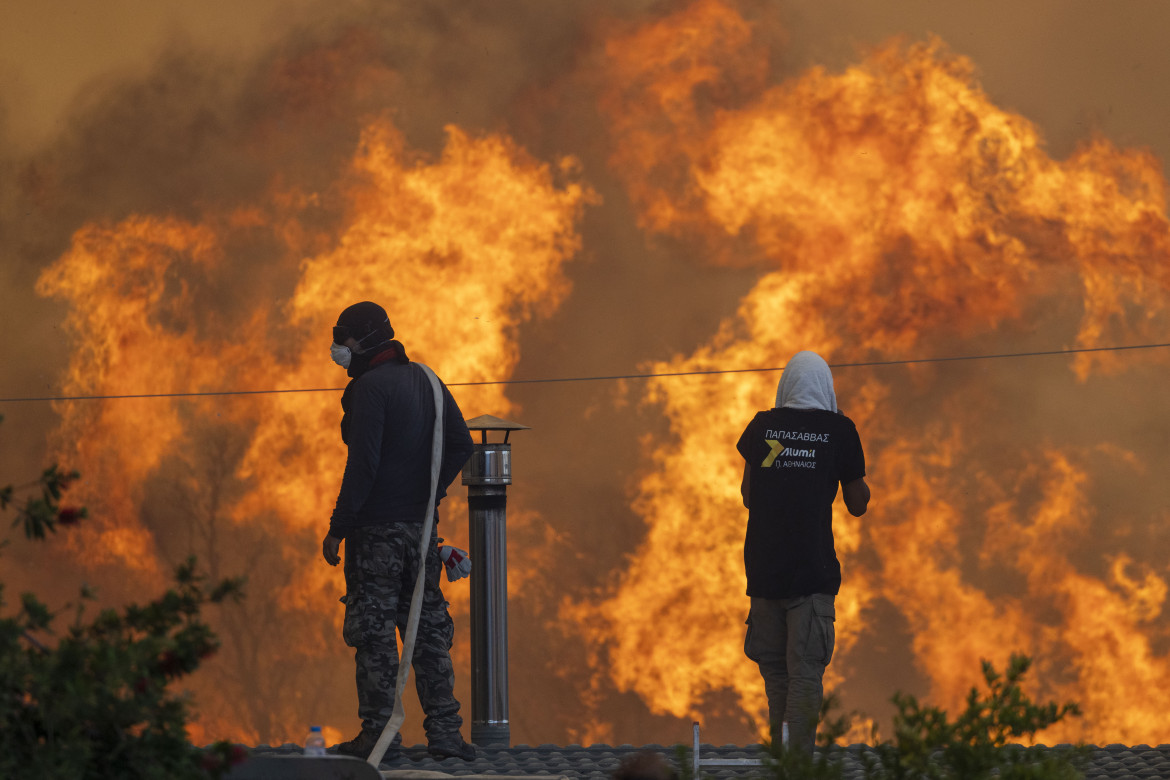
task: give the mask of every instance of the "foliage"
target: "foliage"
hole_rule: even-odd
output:
[[[995,777],[1005,780],[1077,780],[1089,756],[1085,746],[1052,748],[1023,746],[1020,740],[1031,741],[1038,732],[1080,712],[1076,704],[1035,704],[1023,693],[1020,682],[1032,663],[1026,656],[1013,655],[1006,670],[1001,676],[987,660],[981,664],[987,691],[983,697],[974,687],[967,696],[965,708],[953,722],[941,708],[921,706],[913,696],[897,694],[892,698],[897,710],[892,741],[881,741],[874,729],[874,748],[859,753],[865,777],[869,780],[985,780]],[[821,751],[812,755],[777,744],[766,744],[765,776],[780,780],[839,780],[844,776],[843,752],[835,747],[836,741],[850,730],[846,715],[830,721],[827,716],[836,703],[827,696],[820,717]]]
[[[62,472],[55,463],[44,471],[38,481],[17,487],[11,485],[0,488],[0,510],[5,510],[14,502],[16,490],[40,487],[40,496],[29,496],[18,512],[13,526],[22,525],[26,536],[31,539],[45,539],[46,531],[54,533],[58,524],[64,526],[74,525],[86,516],[85,508],[59,507],[57,502],[68,485],[80,476],[76,471]]]
[[[1012,655],[1005,673],[1000,675],[987,660],[981,665],[988,692],[983,698],[974,687],[968,695],[964,711],[952,722],[944,711],[935,707],[923,707],[913,696],[897,695],[892,700],[899,711],[894,720],[894,738],[892,742],[879,744],[876,749],[877,760],[868,762],[866,773],[871,780],[978,780],[995,776],[1006,780],[1070,780],[1081,776],[1080,768],[1087,756],[1084,747],[1063,748],[1023,747],[1021,740],[1031,741],[1037,732],[1057,723],[1066,717],[1080,714],[1076,703],[1035,705],[1022,691],[1020,683],[1032,662],[1024,655]]]
[[[192,557],[176,570],[175,585],[149,604],[102,610],[86,623],[85,607],[95,594],[83,587],[72,625],[58,638],[52,627],[57,616],[33,594],[23,593],[16,614],[0,618],[0,778],[216,778],[247,756],[244,748],[221,742],[201,750],[188,742],[186,724],[190,716],[189,701],[167,689],[168,684],[192,672],[220,647],[217,638],[200,616],[203,605],[242,597],[242,581],[227,578],[209,587],[205,577],[198,573]],[[59,506],[59,500],[76,473],[59,471],[54,465],[30,485],[0,488],[0,510],[14,506],[16,493],[30,488],[39,493],[18,507],[13,526],[21,526],[29,539],[42,540],[62,526],[74,525],[86,516],[85,509]],[[5,606],[0,582],[0,610]]]

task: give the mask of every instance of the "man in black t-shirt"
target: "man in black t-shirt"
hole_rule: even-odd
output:
[[[840,483],[846,507],[853,516],[863,515],[871,495],[865,480],[865,459],[859,436],[852,420],[838,412],[831,371],[818,354],[806,351],[797,353],[785,367],[777,391],[776,408],[756,414],[739,439],[737,449],[746,460],[741,490],[749,514],[744,553],[748,594],[751,599],[744,653],[758,664],[764,678],[774,741],[786,739],[791,747],[812,754],[823,693],[822,678],[834,648],[835,597],[841,585],[841,569],[835,553],[832,526],[832,507]]]

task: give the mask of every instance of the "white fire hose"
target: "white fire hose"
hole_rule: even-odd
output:
[[[405,717],[403,693],[409,677],[425,585],[427,556],[432,546],[431,539],[439,477],[443,454],[444,400],[441,383],[430,368],[420,363],[416,363],[426,374],[432,386],[435,406],[435,418],[432,445],[431,486],[419,551],[419,567],[409,611],[408,622],[399,664],[395,693],[395,702],[392,714],[367,760],[374,768],[378,768],[384,755],[403,724]]]

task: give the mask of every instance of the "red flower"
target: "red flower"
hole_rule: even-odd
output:
[[[229,764],[234,765],[244,762],[249,756],[249,751],[241,745],[233,745],[230,750],[228,758]]]
[[[58,524],[65,526],[77,525],[81,518],[85,517],[86,513],[84,508],[70,507],[61,507],[58,512],[57,519]]]

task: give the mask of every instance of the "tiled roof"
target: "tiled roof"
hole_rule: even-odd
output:
[[[399,758],[382,764],[383,776],[392,780],[436,780],[444,775],[468,778],[476,776],[501,780],[505,777],[562,777],[568,780],[608,778],[624,758],[645,750],[657,752],[678,766],[678,748],[674,746],[651,745],[643,746],[624,745],[560,746],[548,744],[537,746],[518,745],[507,749],[479,748],[474,761],[454,759],[437,760],[428,755],[424,745],[405,748]],[[1103,747],[1090,747],[1090,760],[1084,770],[1086,780],[1129,780],[1170,777],[1170,744],[1129,746],[1114,744]],[[761,746],[705,745],[700,750],[701,759],[754,759],[760,756]],[[704,777],[728,780],[760,776],[759,766],[701,766]],[[863,777],[862,756],[872,749],[856,745],[841,750],[845,780],[858,780]],[[254,755],[288,755],[300,752],[300,747],[291,744],[276,748],[261,746],[253,750]]]

